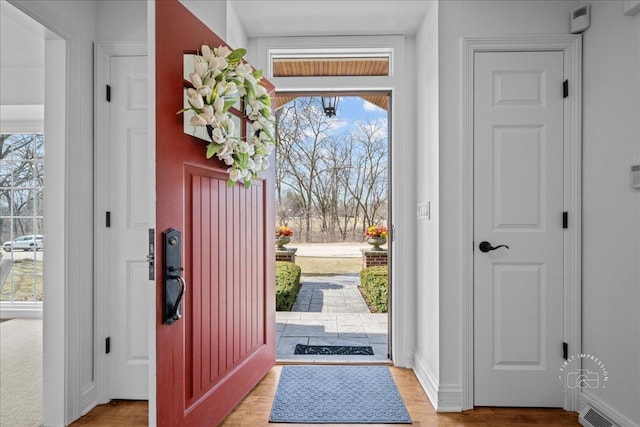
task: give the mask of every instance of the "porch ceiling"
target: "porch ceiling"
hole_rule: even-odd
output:
[[[389,74],[389,57],[380,57],[378,58],[276,58],[273,62],[273,77],[302,77],[325,76],[385,76]],[[388,98],[387,94],[374,93],[370,94],[354,93],[353,96],[359,96],[371,103],[383,109],[388,110]],[[295,99],[299,96],[308,96],[308,94],[283,94],[276,97],[275,104],[276,109]]]

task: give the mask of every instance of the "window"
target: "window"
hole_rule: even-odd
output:
[[[358,57],[354,56],[350,57],[294,57],[281,57],[273,58],[272,69],[273,67],[273,77],[307,77],[330,76],[389,76],[390,57]]]
[[[0,302],[42,301],[43,281],[43,270],[42,266],[45,240],[43,229],[44,156],[44,135],[40,133],[1,133],[0,170],[0,238],[3,243],[2,256],[0,260]]]

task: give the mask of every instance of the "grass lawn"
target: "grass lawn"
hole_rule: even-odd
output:
[[[355,273],[359,273],[362,268],[362,259],[360,258],[317,257],[310,257],[296,256],[296,264],[300,266],[302,270],[302,275],[329,275]]]
[[[43,285],[43,273],[42,260],[22,259],[14,262],[12,269],[2,285],[0,292],[0,301],[11,301],[11,281],[13,275],[14,301],[34,301],[34,281],[35,279],[36,293],[35,300],[42,301]],[[38,275],[34,277],[34,268]]]

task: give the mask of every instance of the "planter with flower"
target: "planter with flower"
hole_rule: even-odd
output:
[[[276,228],[275,232],[276,242],[276,246],[278,250],[283,250],[285,245],[289,243],[293,234],[293,230],[286,226],[280,226]]]
[[[215,156],[227,166],[229,175],[228,183],[230,187],[239,181],[247,187],[258,178],[258,174],[269,167],[269,156],[274,146],[271,100],[266,88],[261,83],[262,71],[253,69],[244,59],[245,49],[232,50],[224,46],[213,48],[203,44],[200,51],[193,55],[193,71],[189,75],[185,107],[177,113],[185,113],[185,120],[189,115],[189,123],[196,128],[206,129],[206,138],[209,142],[206,148],[206,159]],[[243,133],[237,115],[243,115],[246,120],[246,134],[243,138]],[[236,108],[240,109],[235,116],[231,111]]]
[[[379,251],[383,250],[380,246],[385,244],[387,241],[388,229],[383,226],[379,226],[373,225],[368,227],[364,233],[368,243],[373,246],[372,251]]]

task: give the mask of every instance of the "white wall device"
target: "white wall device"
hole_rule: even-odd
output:
[[[571,33],[580,33],[586,30],[590,25],[590,6],[586,5],[572,10],[571,15]]]
[[[630,179],[630,184],[632,188],[636,189],[640,189],[640,163],[639,165],[635,165],[631,166]]]

